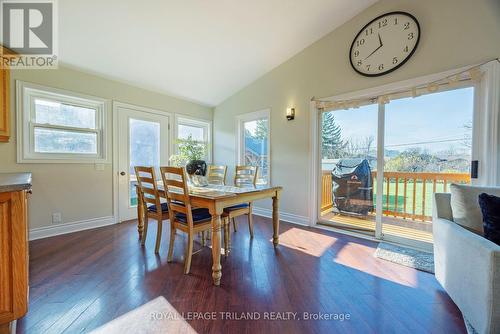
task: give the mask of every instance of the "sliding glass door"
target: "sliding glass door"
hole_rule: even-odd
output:
[[[409,97],[395,100],[385,105],[384,187],[383,192],[384,215],[382,233],[386,239],[401,239],[432,244],[432,216],[433,196],[434,192],[449,192],[450,183],[470,183],[470,174],[474,88],[469,87],[428,94],[414,98]]]
[[[378,104],[371,104],[356,109],[332,111],[322,113],[321,120],[321,210],[320,215],[321,219],[333,224],[360,232],[374,235],[376,222],[375,197],[374,186],[376,182],[377,162],[377,130]]]
[[[379,238],[430,248],[432,244],[432,225],[431,221],[433,192],[450,192],[450,183],[469,183],[472,151],[472,135],[474,107],[474,88],[470,86],[433,92],[417,97],[402,95],[389,101],[378,99],[376,103],[343,109],[336,109],[320,112],[320,150],[321,156],[320,223],[374,235]]]

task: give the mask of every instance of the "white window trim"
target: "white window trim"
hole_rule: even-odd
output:
[[[213,151],[212,142],[212,127],[213,122],[210,120],[201,119],[183,115],[179,114],[175,114],[174,137],[175,142],[178,140],[178,126],[181,125],[200,127],[204,127],[207,131],[205,140],[207,144],[207,162],[208,164],[212,163],[212,156],[213,158],[212,149]],[[178,145],[174,143],[174,150],[177,154],[178,150]]]
[[[268,139],[267,143],[268,161],[268,179],[267,185],[272,184],[271,161],[272,161],[271,150],[271,109],[264,109],[259,111],[251,112],[247,113],[236,116],[236,127],[237,131],[236,142],[236,150],[235,165],[240,165],[244,164],[244,134],[243,123],[246,122],[253,121],[266,118],[268,119]]]
[[[17,163],[76,163],[80,164],[93,163],[111,163],[111,132],[108,127],[111,125],[110,104],[109,100],[58,89],[17,80],[16,83],[16,102],[17,124]],[[40,153],[34,152],[34,140],[33,135],[34,124],[32,120],[32,103],[34,97],[47,98],[45,99],[65,101],[91,107],[97,110],[97,154],[93,155],[82,154]]]

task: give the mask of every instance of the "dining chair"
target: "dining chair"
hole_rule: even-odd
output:
[[[209,165],[208,167],[207,176],[207,180],[209,184],[225,185],[226,184],[226,180],[227,166],[223,165],[219,166],[213,165]]]
[[[180,230],[188,235],[188,244],[186,250],[184,268],[184,273],[188,274],[190,270],[194,239],[196,233],[208,231],[212,228],[211,216],[208,209],[204,208],[192,208],[188,187],[186,180],[187,179],[184,168],[170,167],[161,167],[160,169],[165,191],[167,194],[167,201],[169,206],[170,224],[170,241],[167,261],[171,262],[173,258],[173,254],[176,230]]]
[[[157,186],[155,171],[154,167],[135,166],[134,168],[139,188],[138,196],[140,196],[142,201],[144,216],[144,228],[141,243],[143,246],[146,240],[149,221],[150,218],[155,219],[158,223],[156,240],[155,253],[159,253],[162,231],[163,220],[169,219],[168,204],[165,202],[161,202],[161,196]]]
[[[226,208],[225,208],[222,216],[225,222],[225,225],[230,225],[231,220],[235,231],[237,231],[236,222],[236,217],[244,215],[247,215],[248,219],[249,232],[252,239],[253,237],[253,223],[252,214],[253,202],[248,202],[250,203],[245,203]],[[238,187],[245,186],[255,186],[256,184],[259,167],[257,166],[236,166],[235,174],[234,179],[234,185]]]

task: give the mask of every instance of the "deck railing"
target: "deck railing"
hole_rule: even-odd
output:
[[[433,192],[449,192],[449,183],[470,183],[470,175],[467,173],[436,173],[418,172],[414,173],[408,172],[384,172],[383,215],[397,217],[414,220],[431,221],[432,203]],[[323,171],[322,176],[321,212],[332,208],[332,179],[330,171]],[[373,187],[374,191],[374,207],[376,203],[376,172],[372,172],[374,183]]]

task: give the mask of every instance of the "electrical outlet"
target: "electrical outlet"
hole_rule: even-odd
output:
[[[52,216],[52,223],[56,224],[61,223],[62,223],[62,217],[61,213],[53,213]]]

